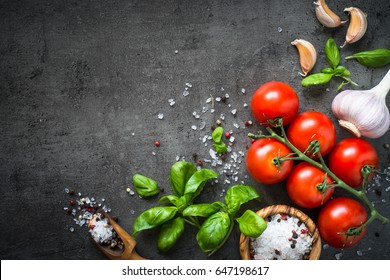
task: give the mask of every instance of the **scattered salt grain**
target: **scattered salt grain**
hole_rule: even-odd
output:
[[[246,92],[245,88],[242,88],[241,91],[241,93],[245,94]]]
[[[206,103],[211,103],[212,102],[212,98],[210,96],[206,101]]]
[[[235,116],[237,112],[237,109],[233,109],[231,112],[233,116]]]
[[[175,102],[176,101],[172,98],[168,100],[170,106],[174,106]]]
[[[175,54],[178,54],[180,52],[177,50],[175,50]]]
[[[279,33],[280,33],[284,30],[280,27],[277,28],[279,29],[277,29]]]
[[[222,101],[221,100],[221,97],[217,97],[214,99],[218,102]]]
[[[247,103],[244,103],[243,106],[245,108],[249,106]]]
[[[185,98],[186,97],[189,95],[189,91],[185,89],[182,94]]]
[[[74,230],[74,227],[70,227],[69,230],[70,232],[74,232],[75,228]]]
[[[196,125],[192,125],[191,128],[193,130],[197,130],[197,126]]]
[[[157,116],[158,119],[162,120],[164,117],[163,113],[159,113]]]
[[[192,88],[192,84],[190,83],[186,83],[185,86],[189,88]]]
[[[199,129],[202,130],[205,128],[206,124],[204,121],[201,121],[199,124]]]

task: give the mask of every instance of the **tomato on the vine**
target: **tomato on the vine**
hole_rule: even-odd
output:
[[[285,83],[277,81],[272,81],[264,84],[258,88],[252,96],[251,105],[252,113],[257,122],[265,126],[269,126],[268,121],[278,118],[282,118],[283,125],[289,124],[294,118],[298,112],[299,106],[299,100],[297,94],[292,88],[292,87]]]
[[[353,246],[363,238],[368,228],[364,227],[360,235],[348,236],[344,233],[350,228],[357,228],[363,225],[367,220],[367,213],[364,207],[358,201],[345,197],[338,197],[326,203],[321,210],[318,216],[317,225],[321,238],[330,245],[336,248],[348,248]]]
[[[378,167],[378,156],[374,147],[368,141],[358,138],[348,138],[337,143],[329,155],[328,165],[332,172],[351,187],[358,187],[362,185],[363,181],[362,168],[365,166],[370,166],[375,169]]]
[[[246,164],[249,174],[256,180],[265,184],[274,184],[282,181],[289,175],[293,165],[293,161],[291,160],[282,161],[278,167],[278,158],[290,155],[291,151],[286,145],[274,139],[268,139],[264,138],[256,141],[251,145],[247,152],[246,159]]]
[[[334,145],[336,141],[336,130],[334,125],[332,121],[323,113],[315,111],[308,111],[300,114],[293,120],[289,127],[287,131],[287,136],[291,143],[302,152],[306,151],[309,146],[311,141],[315,140],[319,141],[320,145],[320,152],[323,156],[330,152]],[[314,158],[318,157],[317,153]],[[311,156],[310,152],[308,155]]]
[[[325,193],[321,193],[316,187],[324,181],[325,177],[325,172],[318,168],[306,162],[302,162],[297,165],[292,169],[291,173],[288,178],[286,184],[287,192],[292,201],[298,205],[305,208],[314,208],[320,206],[330,199],[334,192],[334,188],[327,189]],[[328,186],[334,182],[328,176],[325,181]]]

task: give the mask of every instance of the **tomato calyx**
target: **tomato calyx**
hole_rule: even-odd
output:
[[[361,170],[361,173],[363,177],[362,189],[365,190],[365,189],[368,184],[369,179],[372,174],[375,173],[380,173],[374,166],[368,165],[364,165]]]

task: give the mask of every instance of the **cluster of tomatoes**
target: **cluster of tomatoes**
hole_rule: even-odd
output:
[[[354,199],[347,197],[332,198],[335,188],[327,188],[324,194],[316,188],[325,181],[328,186],[334,184],[330,176],[325,176],[326,172],[310,163],[302,161],[295,164],[293,160],[279,160],[288,157],[294,157],[292,150],[285,144],[273,138],[260,138],[254,142],[248,150],[246,158],[247,170],[254,179],[264,184],[274,184],[286,180],[287,193],[293,202],[304,208],[312,208],[321,207],[317,221],[317,225],[322,239],[330,245],[337,248],[345,248],[350,247],[359,242],[366,232],[366,226],[358,236],[349,236],[344,233],[350,228],[358,228],[367,221],[367,212],[365,207]],[[276,81],[265,84],[258,88],[252,97],[251,108],[256,121],[265,126],[269,126],[269,120],[281,118],[285,127],[288,141],[300,151],[310,155],[307,149],[313,140],[318,140],[321,155],[326,159],[328,168],[340,179],[352,188],[360,188],[363,183],[362,167],[367,166],[378,168],[378,156],[374,147],[368,142],[359,138],[348,138],[336,143],[336,130],[334,124],[325,114],[315,111],[308,111],[298,114],[299,102],[296,92],[287,84]],[[319,157],[316,153],[312,155],[313,160]]]

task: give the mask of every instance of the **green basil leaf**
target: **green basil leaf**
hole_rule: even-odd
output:
[[[183,161],[179,161],[174,164],[171,168],[170,177],[170,181],[173,191],[175,195],[180,197],[184,194],[185,186],[187,182],[190,178],[197,170],[196,166],[194,164],[187,162]]]
[[[326,41],[325,50],[326,58],[329,64],[332,68],[336,68],[339,65],[340,61],[340,53],[338,48],[333,38],[329,38],[327,42]]]
[[[176,207],[170,206],[160,206],[158,207],[150,208],[139,215],[134,222],[133,227],[133,235],[136,236],[140,231],[153,228],[158,226],[170,220],[174,217],[178,210]]]
[[[267,227],[267,224],[263,218],[258,215],[254,212],[248,209],[244,213],[241,217],[237,218],[236,220],[239,224],[239,228],[241,232],[245,235],[250,237],[255,238],[259,237],[264,231]]]
[[[158,238],[158,249],[163,252],[167,252],[177,241],[180,237],[184,231],[184,225],[185,223],[183,218],[179,217],[176,218],[171,220],[165,223],[161,226],[160,232]]]
[[[151,196],[156,195],[159,193],[159,189],[156,181],[140,174],[135,174],[132,178],[133,183],[136,190],[139,195],[143,197],[147,197]]]
[[[208,217],[213,214],[217,212],[221,209],[221,206],[217,204],[213,203],[214,204],[197,204],[191,205],[184,209],[183,214],[183,216],[191,216]]]
[[[164,204],[172,204],[176,206],[177,206],[179,198],[180,197],[174,196],[176,195],[166,195],[168,196],[164,196],[160,198],[159,203]]]
[[[317,74],[312,74],[308,76],[301,81],[302,86],[306,87],[308,86],[324,84],[328,83],[331,79],[333,75],[332,74],[320,73],[315,73]]]
[[[212,140],[217,143],[222,141],[222,138],[224,130],[223,127],[219,126],[213,130],[212,135]]]
[[[321,73],[330,74],[334,74],[335,70],[332,68],[323,68],[321,71]]]
[[[254,188],[250,186],[244,185],[236,185],[228,189],[225,197],[225,201],[227,205],[228,211],[228,213],[233,214],[237,212],[242,204],[254,199],[260,199],[260,196]]]
[[[214,147],[217,153],[221,153],[222,154],[227,152],[227,148],[225,143],[222,140],[223,133],[224,131],[223,127],[220,126],[215,129],[214,130],[212,134],[212,139],[214,143]]]
[[[185,187],[185,189],[184,193],[188,195],[192,196],[192,200],[201,192],[203,188],[207,181],[207,180],[218,177],[218,173],[210,169],[202,169],[195,172],[188,181]]]
[[[196,236],[197,241],[200,247],[204,252],[209,253],[218,248],[219,245],[223,243],[227,235],[228,235],[231,222],[229,215],[225,212],[218,212],[205,219],[207,220],[203,223]]]
[[[390,63],[390,50],[388,49],[377,49],[373,50],[367,51],[357,53],[347,57],[344,59],[351,59],[355,58],[359,63],[367,67],[371,67],[375,68],[378,67],[382,67]]]

